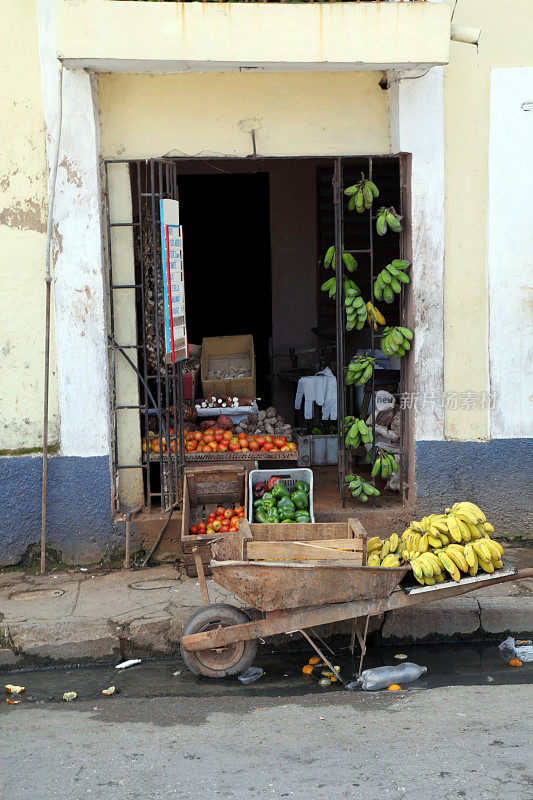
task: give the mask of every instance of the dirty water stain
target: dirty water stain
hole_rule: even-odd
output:
[[[318,667],[310,677],[302,675],[302,667],[313,653],[310,649],[294,652],[264,652],[259,654],[253,665],[264,668],[265,674],[254,683],[245,686],[237,678],[211,679],[194,676],[180,659],[144,660],[139,665],[120,671],[110,665],[7,671],[0,673],[2,683],[17,683],[27,686],[23,702],[60,703],[64,691],[77,691],[79,701],[113,702],[113,698],[104,698],[100,692],[112,684],[118,688],[114,698],[182,698],[201,699],[253,697],[257,699],[317,696],[344,691],[340,683],[324,689],[318,685],[323,667]],[[497,642],[436,645],[428,646],[416,645],[400,647],[408,660],[428,667],[428,673],[408,687],[414,689],[430,689],[445,686],[495,686],[533,683],[533,663],[525,663],[521,669],[512,669],[498,651]],[[395,657],[398,646],[369,648],[364,663],[364,668],[399,664]],[[353,681],[358,668],[359,657],[356,651],[353,660],[347,648],[338,648],[331,661],[341,667],[341,674],[346,682]]]

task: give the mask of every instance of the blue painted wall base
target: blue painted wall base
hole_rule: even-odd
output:
[[[531,469],[533,465],[533,439],[496,439],[487,442],[421,441],[415,443],[415,465],[417,496],[417,508],[425,513],[438,512],[460,500],[470,500],[480,506],[494,525],[497,531],[510,537],[522,536],[526,538],[533,536],[532,495]]]
[[[64,562],[81,563],[96,560],[117,543],[112,520],[109,457],[72,457],[54,456],[48,460],[48,478],[47,545],[62,552]],[[30,545],[40,541],[41,519],[42,459],[38,457],[0,457],[0,565],[16,564]]]

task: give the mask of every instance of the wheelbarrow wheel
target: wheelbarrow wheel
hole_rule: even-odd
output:
[[[197,651],[186,651],[180,646],[181,655],[186,665],[194,674],[214,678],[220,678],[238,675],[245,671],[253,662],[257,652],[257,640],[250,640],[242,642],[236,642],[220,648]],[[250,618],[242,611],[228,604],[211,604],[200,608],[187,620],[182,632],[182,636],[195,634],[250,622]]]

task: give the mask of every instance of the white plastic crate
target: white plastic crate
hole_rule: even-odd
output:
[[[263,469],[253,470],[249,471],[248,486],[249,509],[248,512],[249,522],[253,522],[253,499],[254,501],[253,488],[254,484],[261,482],[267,482],[269,478],[274,476],[279,477],[283,480],[289,492],[292,493],[296,481],[300,480],[308,482],[310,487],[309,496],[309,511],[311,524],[315,522],[313,511],[313,473],[311,469],[305,468],[294,468],[292,469],[277,469],[267,470]]]

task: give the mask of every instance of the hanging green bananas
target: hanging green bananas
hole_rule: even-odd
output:
[[[410,266],[410,262],[399,259],[395,259],[382,270],[378,275],[373,287],[374,296],[379,300],[383,299],[388,303],[392,303],[395,298],[395,294],[400,294],[402,283],[408,284],[410,280],[409,276],[405,274],[404,270]]]
[[[371,473],[371,477],[377,477],[378,475],[385,480],[389,478],[393,473],[398,472],[398,465],[393,454],[387,451],[381,450],[380,449],[379,454],[374,463]]]
[[[379,496],[380,494],[379,490],[371,484],[364,481],[360,476],[354,475],[346,475],[345,481],[353,497],[358,499],[362,502],[367,502],[370,496]]]
[[[363,444],[371,443],[373,441],[372,432],[368,427],[363,420],[348,416],[345,420],[344,430],[345,434],[345,440],[346,446],[357,448]]]
[[[361,296],[359,288],[354,282],[349,279],[345,283],[345,293],[344,302],[347,320],[346,330],[351,331],[355,328],[360,331],[365,325],[367,315],[367,310],[363,299]]]
[[[376,185],[370,180],[365,178],[364,173],[361,173],[361,180],[357,183],[348,187],[344,190],[345,195],[349,197],[348,206],[348,210],[352,211],[355,210],[360,214],[372,207],[373,199],[379,197],[379,191]]]
[[[384,236],[389,228],[394,232],[399,233],[403,228],[400,221],[402,217],[398,215],[393,207],[387,208],[383,207],[378,210],[376,220],[376,231],[380,236]]]
[[[364,384],[371,378],[373,370],[373,366],[375,362],[375,358],[363,356],[358,356],[348,365],[345,379],[346,385],[354,385],[359,386]]]
[[[381,348],[387,355],[399,357],[403,356],[410,348],[413,337],[413,333],[408,329],[402,326],[384,327],[381,343]]]
[[[324,258],[324,266],[327,270],[331,267],[336,271],[336,265],[335,246],[331,245],[328,249]],[[357,268],[357,262],[351,253],[343,252],[342,257],[343,262],[348,272],[353,273]]]

